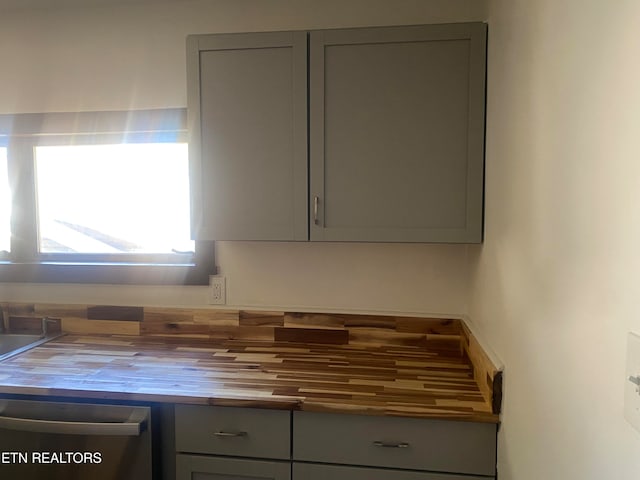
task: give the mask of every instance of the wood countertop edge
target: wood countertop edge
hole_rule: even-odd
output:
[[[325,403],[321,404],[313,402],[303,402],[300,409],[302,411],[325,413],[354,414],[361,415],[398,417],[422,419],[441,420],[449,420],[482,423],[489,423],[496,424],[500,423],[499,416],[495,414],[474,412],[467,414],[463,414],[456,412],[450,412],[446,413],[441,411],[436,412],[430,411],[426,408],[422,411],[404,411],[397,409],[386,407],[381,407],[347,406],[342,404],[334,406]]]
[[[252,408],[344,414],[400,417],[422,419],[460,421],[499,424],[499,416],[495,414],[474,412],[467,414],[456,412],[431,411],[427,408],[423,409],[415,408],[408,411],[381,406],[352,405],[310,402],[306,402],[300,398],[251,399],[247,398],[219,397],[207,397],[187,395],[143,393],[112,391],[33,387],[5,385],[0,385],[0,394],[55,397],[57,399],[68,399],[105,400],[175,404]]]

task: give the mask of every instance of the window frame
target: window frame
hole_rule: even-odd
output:
[[[186,108],[171,109],[95,112],[76,112],[0,115],[0,146],[7,148],[7,164],[11,195],[11,252],[0,259],[0,282],[76,283],[208,285],[209,276],[216,273],[213,241],[196,241],[194,254],[105,254],[39,253],[38,238],[35,163],[35,148],[39,146],[133,143],[187,142]]]

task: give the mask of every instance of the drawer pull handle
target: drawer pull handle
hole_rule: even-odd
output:
[[[374,440],[373,445],[377,447],[390,448],[407,448],[411,445],[410,444],[405,442],[389,442],[375,441]]]
[[[247,432],[241,431],[236,432],[232,432],[218,431],[219,432],[214,432],[214,435],[220,437],[245,437],[248,435]]]
[[[313,220],[315,225],[319,225],[318,216],[318,211],[319,197],[314,195],[313,200]]]

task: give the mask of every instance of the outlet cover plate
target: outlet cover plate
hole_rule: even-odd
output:
[[[226,304],[226,284],[225,277],[221,276],[210,276],[209,297],[209,303],[212,304],[222,305]]]
[[[630,379],[635,379],[636,382],[640,381],[640,336],[631,332],[628,334],[627,351],[627,362],[625,376],[624,413],[626,419],[634,428],[640,432],[640,385]]]

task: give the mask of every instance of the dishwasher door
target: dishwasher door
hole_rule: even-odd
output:
[[[142,406],[111,405],[17,400],[0,400],[0,478],[14,478],[20,480],[152,480],[151,408]]]

